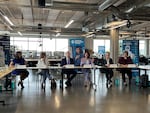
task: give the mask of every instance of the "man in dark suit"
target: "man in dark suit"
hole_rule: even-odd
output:
[[[104,69],[105,74],[106,72],[107,86],[112,86],[112,80],[111,80],[113,76],[113,70],[111,69]],[[107,67],[111,66],[109,65],[114,63],[113,62],[112,58],[110,58],[110,52],[106,52],[105,54],[105,58],[103,62],[103,65]]]
[[[76,75],[76,71],[74,69],[63,69],[62,68],[62,72],[61,73],[63,77],[63,74],[67,74],[67,81],[64,83],[69,87],[72,85],[71,82]],[[66,57],[62,59],[61,64],[61,66],[64,66],[64,68],[65,68],[65,64],[66,65],[73,64],[74,66],[74,60],[71,58],[69,50],[67,53],[66,51]]]

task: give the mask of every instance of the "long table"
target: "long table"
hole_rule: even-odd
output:
[[[27,67],[23,65],[21,66],[16,67],[16,69],[51,69],[49,70],[58,69],[62,69],[60,70],[65,69],[92,69],[94,71],[93,76],[94,74],[93,86],[95,87],[93,87],[96,91],[96,85],[97,87],[96,83],[96,79],[95,72],[96,69],[126,69],[124,68],[133,69],[138,69],[139,71],[139,66],[133,65],[123,66],[119,66],[116,64],[111,65],[110,67],[100,66],[95,65],[87,66],[74,66],[68,67],[70,66],[65,67],[55,66],[51,66],[45,67],[47,66],[37,67]],[[64,77],[62,73],[61,79],[62,83],[61,81],[61,87],[63,90],[63,79]]]
[[[109,66],[111,67],[99,66],[95,65],[87,66],[88,67],[84,66],[86,67],[82,66],[84,67],[80,66],[75,66],[67,67],[53,66],[48,66],[34,67],[27,67],[24,65],[18,65],[18,66],[11,69],[9,69],[9,71],[5,73],[1,74],[3,75],[0,74],[0,78],[5,76],[6,74],[11,72],[16,69],[30,69],[28,70],[35,69],[48,69],[52,70],[57,69],[62,69],[60,70],[65,69],[90,69],[94,70],[94,75],[93,73],[94,77],[93,85],[96,86],[95,70],[98,69],[122,69],[126,68],[131,69],[146,70],[150,70],[150,66],[138,66],[134,65],[122,66],[118,66],[117,64],[115,65],[116,64]],[[63,80],[64,76],[62,74],[61,78],[62,82],[61,87],[62,85],[62,90],[63,88]]]
[[[36,66],[37,63],[39,59],[37,58],[32,58],[28,59],[24,59],[26,60],[28,65],[32,67],[32,66]],[[48,59],[49,64],[51,65],[55,65],[61,62],[61,59]]]
[[[12,71],[16,69],[14,68],[2,68],[4,69],[0,68],[1,72],[0,70],[0,79],[1,79],[12,72]],[[5,100],[0,100],[0,104],[1,102],[4,106],[5,104]]]

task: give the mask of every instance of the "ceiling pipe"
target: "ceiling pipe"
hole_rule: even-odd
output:
[[[99,5],[99,11],[102,11],[106,9],[110,6],[119,1],[117,0],[105,0],[104,2]]]
[[[135,11],[149,3],[150,3],[150,1],[148,0],[140,1],[136,0],[135,3],[136,4],[133,4],[126,8],[122,9],[122,11],[117,7],[113,6],[113,5],[108,8],[108,10],[112,12],[112,14],[113,14],[117,17],[121,19],[125,19],[136,20],[142,20],[149,21],[150,19],[150,17],[147,15],[143,16],[142,14],[142,16],[137,14],[134,14]],[[128,3],[125,4],[130,4],[130,2],[129,0]],[[133,8],[130,12],[129,10],[133,7]]]

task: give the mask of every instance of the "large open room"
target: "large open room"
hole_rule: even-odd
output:
[[[34,112],[39,113],[150,113],[150,30],[150,0],[0,0],[0,113],[30,113]]]

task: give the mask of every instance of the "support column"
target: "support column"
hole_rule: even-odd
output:
[[[110,31],[110,38],[111,36],[110,45],[110,50],[111,56],[115,64],[116,63],[118,62],[119,50],[119,30],[117,29],[113,29],[111,30]]]
[[[146,55],[149,56],[150,54],[148,53],[150,53],[149,49],[150,45],[149,47],[150,42],[149,44],[149,39],[145,40],[146,42]]]
[[[85,38],[85,47],[86,49],[93,50],[93,39],[89,38]]]

